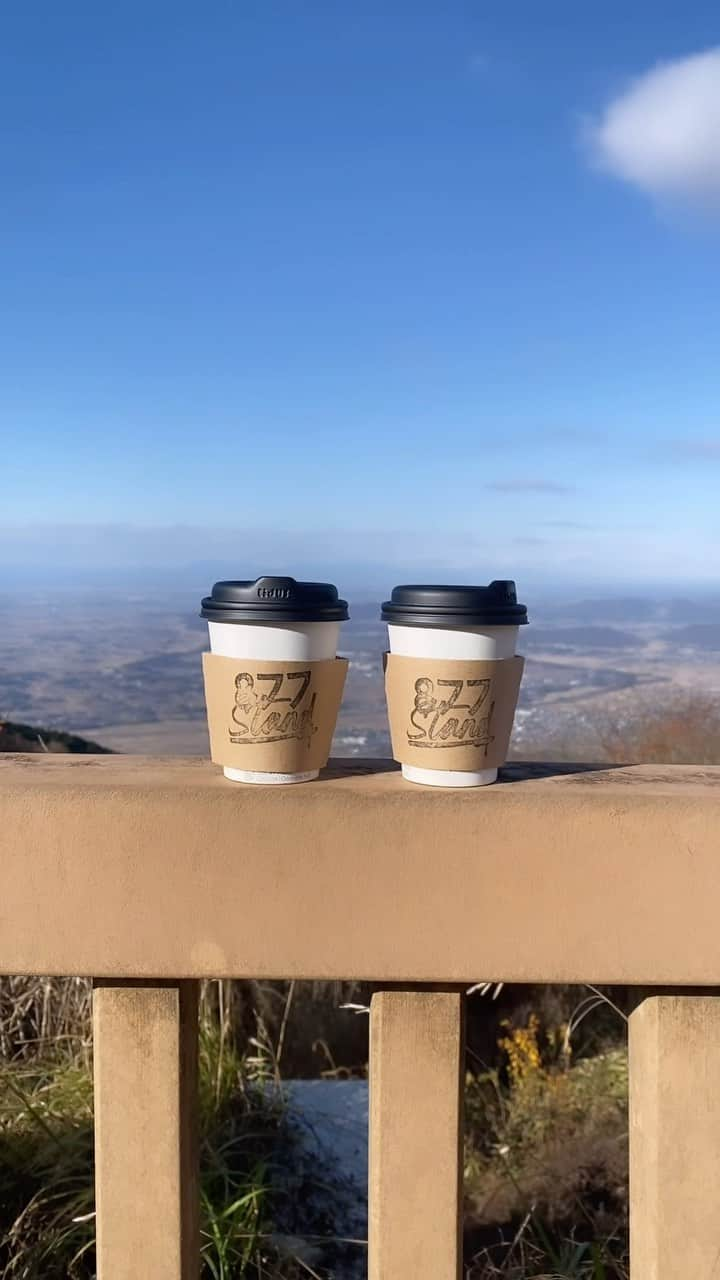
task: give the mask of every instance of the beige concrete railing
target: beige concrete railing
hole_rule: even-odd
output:
[[[634,1280],[711,1280],[720,1254],[720,1004],[708,989],[720,984],[720,768],[512,767],[504,784],[475,791],[437,791],[409,786],[383,762],[334,764],[320,782],[285,788],[236,787],[202,761],[0,755],[0,973],[83,974],[95,977],[94,1018],[99,1280],[194,1280],[198,1273],[196,1116],[197,980],[203,977],[367,978],[401,988],[376,995],[371,1014],[370,1280],[456,1280],[460,1273],[463,986],[478,980],[633,984],[644,994],[630,1020],[631,1253]]]

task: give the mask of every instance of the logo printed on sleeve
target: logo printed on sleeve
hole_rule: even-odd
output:
[[[494,737],[491,731],[495,702],[488,703],[491,679],[434,679],[420,676],[415,682],[415,698],[407,731],[407,741],[410,746],[422,748],[446,748],[472,746],[484,749],[485,754]]]
[[[259,673],[240,672],[235,678],[235,699],[231,714],[232,724],[229,730],[229,740],[235,744],[255,744],[294,740],[304,741],[308,746],[318,729],[313,720],[317,694],[311,687],[312,673],[310,669],[302,671]]]

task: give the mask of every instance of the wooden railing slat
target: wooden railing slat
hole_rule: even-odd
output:
[[[640,1004],[630,1017],[630,1235],[632,1280],[710,1280],[720,1272],[720,998],[713,995],[652,996]]]
[[[197,1146],[197,982],[186,981],[173,984],[95,983],[94,996],[95,1140],[98,1280],[197,1280],[199,1269]]]
[[[373,997],[371,1012],[370,1102],[369,1271],[370,1280],[459,1280],[461,1265],[462,1189],[462,1082],[464,1054],[463,997],[456,993],[382,992]]]

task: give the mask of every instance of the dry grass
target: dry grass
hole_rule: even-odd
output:
[[[571,1014],[578,993],[562,988],[545,993],[543,1030],[526,1003],[504,1010],[518,1025],[504,1029],[498,1065],[467,1084],[468,1136],[467,1166],[468,1246],[467,1280],[523,1280],[552,1276],[554,1280],[621,1280],[622,1271],[626,1166],[624,1135],[625,1056],[590,1033],[581,1043],[596,1055],[571,1066],[565,1033],[552,1028]],[[83,980],[15,978],[0,981],[2,1027],[0,1085],[0,1229],[6,1231],[0,1251],[0,1279],[90,1280],[93,1260],[92,1127],[90,984]],[[273,988],[263,994],[273,1030],[255,1013],[252,1029],[247,1018],[253,987],[226,982],[203,983],[201,1018],[202,1063],[204,1276],[212,1280],[304,1278],[303,1264],[292,1258],[279,1258],[268,1244],[273,1202],[272,1154],[281,1117],[272,1108],[258,1107],[252,1084],[279,1079],[294,1013],[306,1026],[319,999],[330,1009],[348,990]]]
[[[626,1260],[609,1260],[608,1251],[620,1247],[618,1242],[611,1240],[590,1243],[576,1239],[574,1233],[555,1235],[528,1215],[517,1227],[506,1242],[483,1248],[465,1265],[464,1280],[630,1280]]]
[[[223,1043],[242,1056],[256,1037],[262,1037],[265,1053],[278,1054],[283,1076],[295,1078],[362,1073],[367,1059],[367,1023],[341,1011],[342,1004],[368,1001],[370,986],[352,982],[291,982],[211,981],[201,983],[200,1025],[216,1027]],[[92,1039],[91,1014],[92,983],[84,978],[0,977],[0,1061],[25,1060],[39,1054],[69,1053],[89,1061]]]
[[[622,1280],[626,1178],[625,1125],[626,1061],[623,1050],[609,1049],[572,1065],[565,1026],[553,1029],[552,1017],[570,1008],[570,989],[546,1005],[546,1031],[534,1016],[503,1030],[498,1065],[467,1083],[468,1140],[466,1170],[468,1223],[466,1280],[540,1280]],[[5,1064],[0,1067],[0,1272],[1,1280],[90,1280],[93,1274],[92,1108],[89,983],[80,980],[14,979],[1,983]],[[301,1261],[274,1254],[269,1239],[274,1214],[273,1159],[283,1110],[271,1101],[259,1103],[255,1083],[277,1079],[282,1069],[283,1049],[297,994],[287,992],[272,1035],[260,1018],[243,1057],[236,1050],[238,1005],[249,997],[230,983],[206,983],[203,988],[201,1031],[201,1113],[203,1117],[203,1275],[209,1280],[290,1280],[308,1275]]]
[[[19,1062],[50,1054],[74,1061],[79,1057],[86,1064],[90,1061],[91,1043],[91,1004],[92,986],[89,980],[80,978],[2,977],[0,981],[0,1062]]]
[[[92,1280],[95,1275],[90,982],[77,979],[12,978],[0,980],[0,1280]],[[282,1095],[271,1087],[280,1074],[279,1044],[258,1017],[244,1055],[235,1048],[236,994],[231,983],[203,983],[200,1026],[202,1280],[304,1280],[308,1273],[301,1259],[278,1254],[271,1235],[287,1211],[271,1172],[278,1153],[292,1148],[296,1140],[286,1126]],[[324,1231],[326,1222],[309,1217],[315,1211],[318,1178],[326,1176],[298,1153],[292,1192],[298,1204],[308,1203],[308,1230]]]

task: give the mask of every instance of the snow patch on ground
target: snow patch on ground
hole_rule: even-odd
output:
[[[292,1183],[298,1172],[298,1158],[303,1167],[303,1215],[310,1224],[305,1235],[302,1222],[294,1223],[292,1233],[276,1237],[276,1244],[336,1280],[365,1280],[367,1272],[368,1082],[357,1080],[305,1080],[285,1082],[283,1089],[287,1104],[287,1125],[290,1138],[287,1155],[288,1190],[292,1196]],[[308,1168],[318,1177],[308,1179]],[[313,1188],[308,1199],[308,1183]]]

